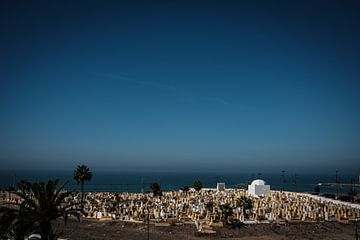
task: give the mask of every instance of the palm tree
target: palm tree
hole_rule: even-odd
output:
[[[70,204],[66,203],[66,199],[70,196],[71,192],[62,191],[67,182],[57,189],[58,182],[57,179],[49,180],[46,184],[42,182],[40,183],[32,183],[24,181],[19,184],[18,191],[12,192],[22,200],[19,204],[15,204],[6,208],[1,209],[2,213],[1,216],[7,218],[8,223],[10,223],[7,227],[7,232],[11,234],[17,231],[23,235],[36,230],[40,230],[41,239],[45,240],[54,239],[55,237],[55,233],[52,228],[52,222],[58,218],[62,217],[66,222],[69,215],[74,215],[79,219],[80,215],[74,204]],[[29,228],[28,230],[25,226]]]
[[[89,168],[85,165],[78,165],[74,171],[74,179],[77,183],[77,184],[81,183],[81,193],[82,191],[81,200],[82,206],[83,208],[84,194],[84,182],[86,181],[90,181],[92,177],[92,173]]]
[[[17,208],[2,207],[0,210],[0,239],[5,239],[24,240],[28,235],[32,233],[36,225],[32,222],[30,217],[27,212],[25,208],[21,206]]]

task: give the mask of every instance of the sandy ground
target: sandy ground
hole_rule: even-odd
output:
[[[238,239],[261,240],[270,240],[281,239],[285,240],[298,239],[327,239],[331,240],[348,239],[355,240],[355,224],[346,224],[334,222],[328,222],[326,223],[305,223],[279,224],[267,224],[247,225],[239,229],[215,228],[217,232],[215,235],[207,236],[195,236],[195,227],[192,223],[181,226],[174,226],[162,227],[150,225],[150,239],[158,240],[169,239],[186,239],[190,240],[201,239]],[[55,227],[62,232],[61,237],[67,239],[89,239],[104,240],[127,239],[131,240],[136,239],[147,239],[147,227],[142,224],[115,222],[102,222],[94,220],[83,220],[80,223],[74,220],[69,220],[66,225],[61,221],[55,222]]]

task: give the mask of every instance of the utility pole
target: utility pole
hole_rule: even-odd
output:
[[[282,191],[284,191],[285,185],[285,170],[282,170]]]
[[[339,193],[339,187],[338,174],[338,170],[336,170],[336,199],[338,199]]]
[[[13,176],[13,187],[15,190],[16,180],[16,175],[14,171]]]
[[[141,193],[144,193],[144,181],[142,177],[141,180]]]

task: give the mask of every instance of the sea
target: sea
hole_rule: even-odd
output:
[[[90,182],[85,182],[85,191],[92,192],[129,192],[133,193],[140,192],[146,192],[150,190],[150,184],[156,182],[160,183],[162,191],[169,191],[178,190],[184,186],[192,187],[194,180],[200,180],[205,188],[215,188],[217,183],[225,183],[227,188],[246,188],[251,181],[257,179],[263,179],[266,183],[270,185],[272,190],[281,190],[297,192],[313,192],[318,183],[336,183],[336,178],[335,174],[304,174],[272,173],[251,174],[247,173],[201,172],[199,173],[193,172],[110,172],[95,171]],[[80,185],[73,180],[73,171],[0,171],[0,189],[6,189],[10,187],[15,187],[20,180],[26,180],[34,182],[45,182],[50,179],[55,178],[59,179],[61,183],[67,182],[65,189],[75,191],[80,191]],[[330,187],[321,186],[321,193],[333,193],[338,192],[342,194],[346,194],[350,191],[350,186]],[[339,175],[337,180],[341,183],[359,183],[359,176]],[[359,192],[359,187],[355,187],[355,191]]]

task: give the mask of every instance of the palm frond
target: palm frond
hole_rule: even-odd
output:
[[[47,182],[33,183],[23,181],[19,186],[18,191],[14,192],[22,201],[18,204],[12,204],[6,207],[0,207],[0,233],[4,232],[2,226],[6,226],[6,234],[21,234],[18,236],[22,236],[30,229],[34,229],[40,227],[41,234],[45,234],[45,239],[49,237],[49,234],[53,234],[51,223],[51,221],[63,216],[66,222],[68,216],[72,215],[77,217],[79,219],[81,213],[78,208],[74,208],[74,206],[79,204],[67,204],[65,200],[72,194],[68,191],[63,192],[64,186],[68,183],[66,182],[58,188],[57,187],[59,180],[55,179],[52,179]],[[48,229],[47,231],[42,231],[45,223]]]

